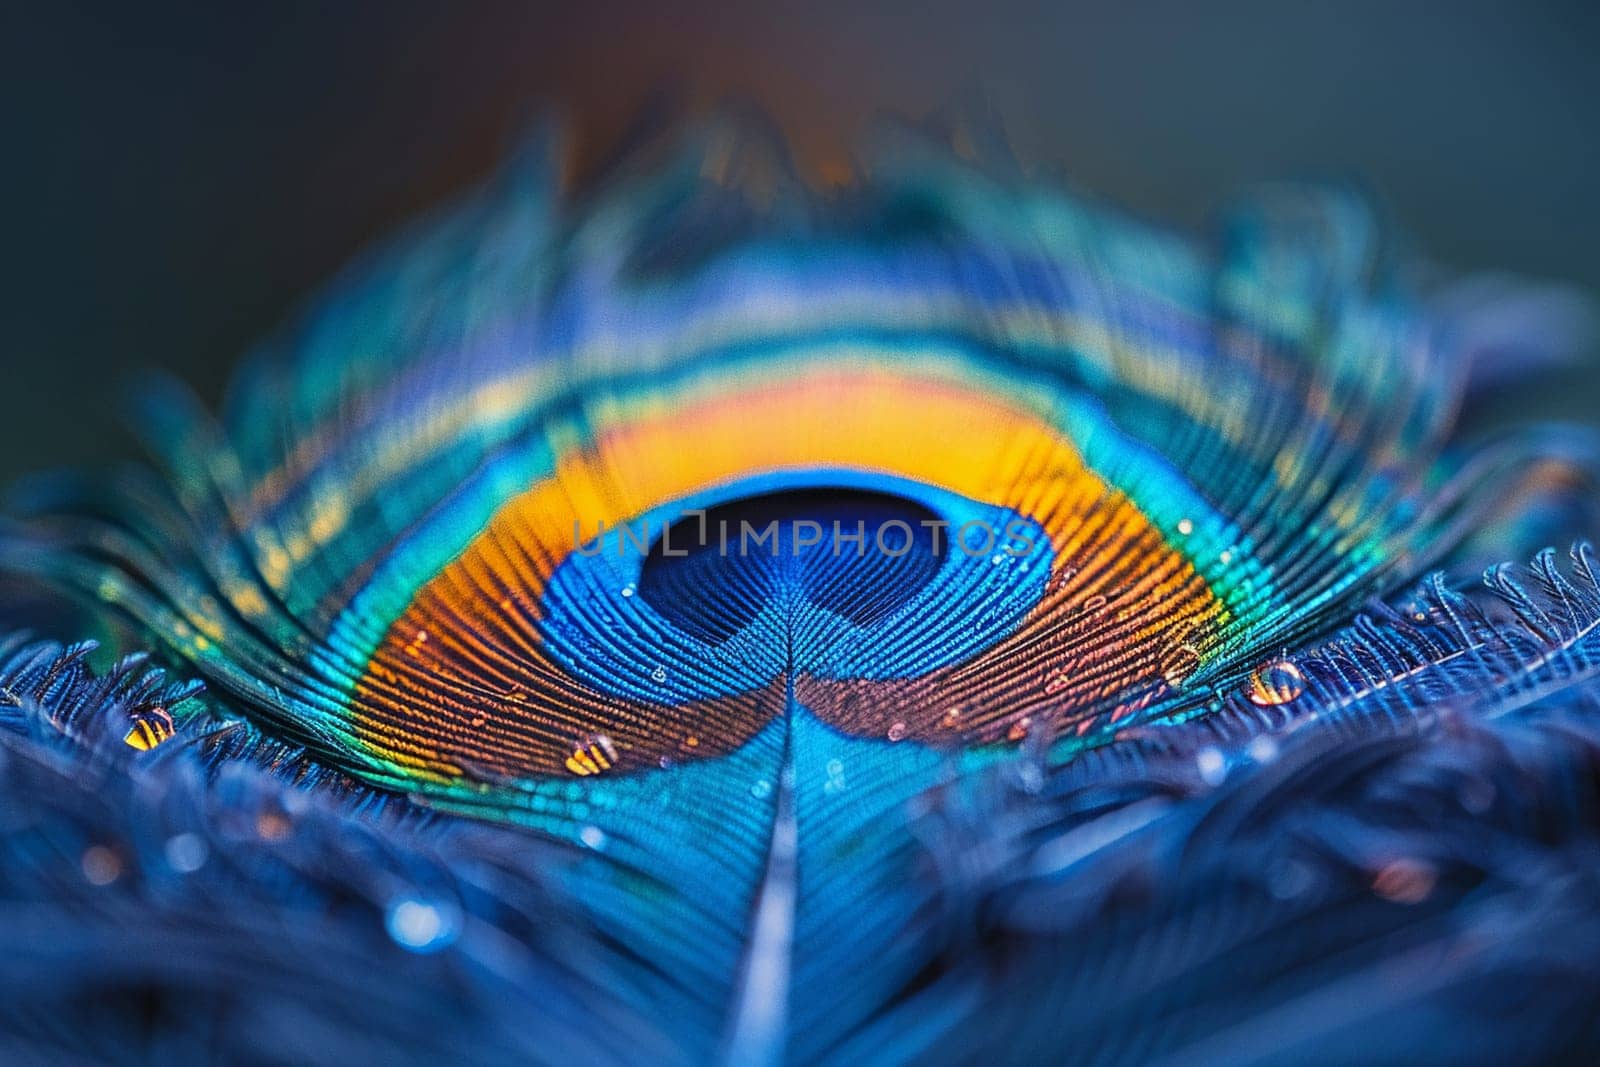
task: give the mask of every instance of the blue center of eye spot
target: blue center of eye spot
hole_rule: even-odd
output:
[[[913,677],[970,658],[1015,631],[1046,590],[1053,550],[1040,525],[1011,509],[984,504],[947,491],[874,472],[814,471],[768,474],[740,480],[651,511],[597,538],[595,526],[584,527],[585,552],[575,552],[554,572],[544,594],[541,629],[550,654],[577,678],[602,691],[631,699],[677,704],[758,689],[788,672],[836,679]]]
[[[643,601],[681,629],[718,645],[748,626],[772,603],[790,598],[833,616],[844,626],[868,626],[909,601],[932,579],[952,550],[947,537],[937,538],[938,513],[905,498],[853,489],[798,489],[739,499],[707,510],[703,526],[697,515],[669,525],[653,545],[642,566],[637,591]]]

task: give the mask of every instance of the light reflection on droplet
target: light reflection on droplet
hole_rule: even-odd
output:
[[[164,854],[169,866],[178,873],[192,873],[198,870],[206,863],[209,856],[209,847],[204,839],[195,833],[185,832],[169,838],[164,844]]]
[[[392,939],[402,947],[417,953],[429,953],[445,947],[455,939],[459,923],[453,910],[432,902],[415,897],[404,897],[395,901],[389,908],[385,918],[386,929]]]
[[[1253,738],[1247,749],[1249,755],[1255,762],[1264,764],[1270,762],[1276,758],[1279,750],[1277,742],[1269,735],[1263,734]]]
[[[1377,872],[1372,881],[1373,890],[1379,895],[1394,902],[1404,904],[1419,904],[1432,893],[1437,881],[1437,873],[1431,864],[1412,858],[1399,858],[1387,864]]]
[[[80,866],[85,879],[92,885],[103,886],[111,884],[121,875],[123,867],[121,859],[116,852],[106,846],[94,845],[85,850],[81,857]]]
[[[290,820],[284,815],[275,811],[265,811],[258,815],[255,822],[256,835],[265,841],[278,841],[287,838],[292,828]]]
[[[1280,659],[1263,665],[1252,672],[1248,685],[1248,698],[1253,704],[1263,707],[1279,706],[1291,702],[1300,696],[1305,688],[1304,678],[1300,670],[1291,662]]]

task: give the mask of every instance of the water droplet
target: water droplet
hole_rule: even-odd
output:
[[[174,723],[170,715],[164,708],[158,706],[140,712],[133,716],[133,723],[123,740],[129,746],[139,751],[148,751],[170,739],[175,733]]]
[[[959,725],[961,718],[961,711],[957,708],[951,708],[946,711],[942,717],[939,724],[942,729],[954,729]]]
[[[772,791],[771,783],[765,779],[760,779],[751,785],[750,794],[757,799],[763,799],[769,796]]]
[[[670,756],[662,755],[658,760],[658,765],[661,769],[666,770],[674,766],[674,762]]]
[[[1263,734],[1253,738],[1247,749],[1248,754],[1255,762],[1263,764],[1273,761],[1277,756],[1279,751],[1277,742],[1269,735]]]
[[[586,847],[595,850],[602,850],[607,840],[607,836],[603,830],[593,825],[587,825],[580,830],[579,838]]]
[[[1234,550],[1230,548],[1223,551],[1219,554],[1219,559],[1222,564],[1226,565],[1232,562],[1234,554]]]
[[[115,851],[105,846],[95,845],[85,850],[81,857],[80,866],[85,879],[92,885],[103,886],[111,884],[121,875],[123,868],[122,860]]]
[[[454,940],[459,924],[453,910],[432,902],[415,897],[403,897],[392,903],[386,914],[385,925],[391,939],[404,948],[417,953],[429,953],[444,947]]]
[[[1303,863],[1291,860],[1285,860],[1274,865],[1268,876],[1268,889],[1278,900],[1291,900],[1310,889],[1314,880],[1313,872]]]
[[[992,556],[990,561],[992,565],[999,565],[1005,562],[1007,556],[1003,553],[996,553]]]
[[[1226,760],[1221,751],[1213,747],[1205,747],[1196,754],[1196,765],[1202,779],[1208,786],[1217,786],[1225,779],[1227,770]]]
[[[888,740],[892,742],[897,742],[903,739],[906,735],[907,731],[907,727],[905,723],[901,721],[896,721],[890,727],[887,733]]]
[[[685,747],[693,749],[699,746],[700,742],[697,736],[693,735],[689,735],[685,737],[684,742]]]
[[[623,586],[620,591],[620,595],[625,598],[630,598],[634,596],[636,592],[636,585],[630,582]]]
[[[659,684],[665,682],[667,678],[667,673],[664,667],[658,666],[651,673],[652,680]]]
[[[1186,536],[1192,534],[1194,527],[1193,521],[1187,518],[1182,518],[1177,524],[1177,529],[1180,534]]]
[[[1011,725],[1007,734],[1008,741],[1021,742],[1027,738],[1032,725],[1032,717],[1024,716]]]
[[[1248,698],[1253,704],[1263,707],[1279,706],[1293,701],[1303,693],[1305,686],[1303,675],[1293,663],[1280,659],[1260,666],[1251,674],[1248,684]]]
[[[209,847],[204,839],[195,833],[186,832],[175,835],[167,840],[164,847],[164,852],[167,863],[175,871],[181,873],[192,873],[200,869],[207,861],[209,854]]]
[[[1419,904],[1433,892],[1437,879],[1437,874],[1432,866],[1422,861],[1410,858],[1399,858],[1385,865],[1373,878],[1372,887],[1377,894],[1397,903],[1408,904]]]
[[[255,828],[257,835],[264,840],[273,841],[282,840],[288,836],[291,828],[290,820],[284,815],[275,811],[269,811],[259,814],[255,822]]]

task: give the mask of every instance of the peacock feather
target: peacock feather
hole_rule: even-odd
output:
[[[1595,445],[1581,432],[1534,425],[1477,437],[1460,415],[1495,377],[1462,321],[1410,286],[1359,196],[1295,185],[1260,190],[1209,243],[1166,232],[1013,172],[905,140],[866,159],[853,185],[809,188],[760,130],[719,123],[644,147],[599,181],[565,190],[553,139],[537,139],[485,188],[364,257],[248,361],[219,417],[169,385],[146,398],[138,421],[158,461],[105,485],[53,481],[21,494],[0,532],[0,566],[90,606],[84,625],[156,654],[178,683],[134,658],[95,673],[87,649],[17,638],[0,648],[0,772],[7,801],[0,894],[10,915],[0,1025],[20,1050],[260,1059],[799,1063],[869,1061],[1300,1062],[1369,1053],[1457,1062],[1593,1049],[1600,994],[1599,580],[1586,545],[1563,566],[1542,546],[1595,530]],[[80,1025],[93,993],[112,1005],[98,1025]]]

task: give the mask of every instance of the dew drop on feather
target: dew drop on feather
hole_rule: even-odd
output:
[[[1293,663],[1280,659],[1260,666],[1251,674],[1248,684],[1248,699],[1257,706],[1264,707],[1280,706],[1292,702],[1303,693],[1305,686],[1303,675]]]
[[[389,908],[385,917],[385,927],[392,940],[409,951],[420,953],[432,952],[444,947],[454,940],[457,924],[447,909],[433,902],[414,897],[404,897],[394,902]]]
[[[178,873],[193,873],[203,867],[209,857],[210,849],[204,838],[193,832],[185,832],[173,836],[165,842],[163,850],[168,866]]]
[[[91,884],[97,886],[106,886],[117,880],[124,868],[120,856],[110,848],[102,845],[94,845],[85,850],[81,857],[80,866],[85,879]]]
[[[1399,858],[1385,865],[1374,875],[1372,883],[1373,891],[1382,897],[1396,903],[1411,905],[1421,903],[1432,893],[1437,881],[1437,873],[1431,864],[1411,858]]]

